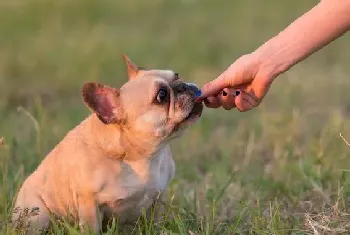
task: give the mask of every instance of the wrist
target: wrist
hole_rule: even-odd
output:
[[[255,59],[257,67],[256,76],[257,77],[261,77],[269,80],[273,80],[288,69],[289,68],[288,64],[286,60],[279,59],[280,55],[279,48],[274,46],[275,42],[275,38],[272,38],[251,54],[254,59]]]

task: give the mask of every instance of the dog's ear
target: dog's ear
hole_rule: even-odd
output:
[[[84,101],[88,107],[93,111],[104,124],[116,123],[120,121],[122,117],[122,109],[120,99],[120,94],[119,90],[111,87],[96,83],[88,82],[83,85],[82,90],[82,94]]]
[[[138,66],[131,61],[125,54],[122,54],[122,58],[123,58],[125,62],[127,67],[128,79],[131,80],[136,78],[140,71],[145,70],[145,68]]]

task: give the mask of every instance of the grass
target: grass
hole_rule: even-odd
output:
[[[239,56],[253,50],[319,1],[303,0],[286,1],[274,0],[259,1],[249,0],[188,0],[108,1],[78,0],[74,1],[28,0],[0,0],[0,135],[5,141],[0,149],[0,217],[2,234],[14,234],[7,225],[13,199],[25,177],[33,171],[48,151],[54,147],[67,131],[75,126],[89,113],[80,96],[80,88],[85,81],[91,80],[117,86],[126,81],[125,69],[120,54],[125,53],[139,65],[156,68],[171,68],[179,72],[185,79],[201,85],[214,78]],[[339,134],[350,141],[350,99],[349,86],[350,58],[349,35],[345,35],[278,78],[260,108],[246,113],[231,111],[206,109],[201,120],[187,132],[185,136],[171,144],[177,168],[176,176],[168,190],[167,215],[163,221],[155,223],[141,219],[132,231],[124,234],[274,234],[349,234],[350,166],[350,150]],[[53,234],[78,234],[78,230],[63,223],[53,227]],[[118,228],[116,223],[106,234],[117,234]]]

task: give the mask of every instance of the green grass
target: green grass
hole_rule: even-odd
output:
[[[25,177],[33,171],[48,151],[54,147],[67,131],[79,123],[89,113],[80,96],[80,88],[84,82],[89,80],[119,86],[127,80],[121,53],[125,53],[138,64],[153,68],[170,68],[179,72],[183,78],[201,85],[214,78],[239,56],[249,53],[319,1],[303,0],[286,1],[278,0],[257,1],[253,0],[148,0],[108,1],[78,0],[74,1],[0,0],[0,135],[6,140],[6,147],[0,148],[0,217],[2,234],[13,234],[6,225],[14,197]],[[349,72],[350,56],[349,35],[346,35],[278,78],[262,105],[253,111],[243,113],[232,111],[206,109],[201,120],[187,132],[185,136],[171,144],[176,164],[176,177],[169,188],[166,203],[168,210],[164,221],[157,223],[142,220],[128,234],[319,234],[349,234],[350,168],[350,147],[340,138],[339,133],[350,140],[350,85]],[[60,224],[53,228],[54,234],[78,234],[78,229]],[[117,228],[116,224],[107,234],[116,234]]]

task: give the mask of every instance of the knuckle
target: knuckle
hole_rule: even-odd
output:
[[[238,110],[238,111],[243,112],[247,111],[249,110],[249,106],[250,106],[246,101],[241,98],[240,98],[236,100],[236,106]]]
[[[230,98],[224,98],[226,99],[221,98],[222,107],[223,106],[230,108],[234,107],[235,106],[234,99]]]
[[[253,100],[252,106],[254,107],[258,107],[261,103],[263,101],[260,99],[256,100]]]
[[[204,100],[204,103],[206,107],[211,108],[216,108],[220,107],[221,103],[220,105],[220,101],[219,103],[218,100],[212,97],[209,98]],[[213,99],[210,99],[211,98]]]
[[[233,108],[233,106],[229,104],[225,104],[225,106],[223,103],[222,107],[227,110],[229,110]]]
[[[225,85],[230,87],[231,86],[234,84],[233,80],[234,80],[232,76],[229,75],[231,74],[226,74],[224,75],[222,80]]]
[[[240,103],[236,103],[236,107],[238,111],[243,112],[244,112],[244,106]]]
[[[205,106],[209,108],[216,108],[216,106],[212,104],[205,103]]]

